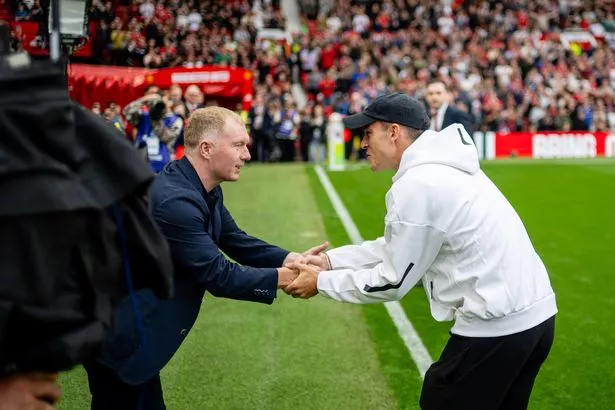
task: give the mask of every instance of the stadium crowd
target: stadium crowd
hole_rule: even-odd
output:
[[[526,0],[492,1],[450,1],[388,0],[358,4],[349,0],[335,0],[328,10],[317,10],[315,1],[304,1],[304,11],[312,18],[311,35],[303,38],[301,60],[307,76],[306,87],[310,93],[338,110],[355,112],[375,97],[391,88],[396,88],[422,99],[429,80],[440,79],[450,87],[455,106],[472,114],[478,129],[496,131],[553,130],[606,130],[615,125],[613,91],[615,83],[615,68],[613,50],[606,41],[599,41],[595,48],[583,50],[579,47],[565,48],[560,38],[562,32],[575,29],[591,32],[600,38],[605,36],[605,26],[614,22],[612,3],[604,1],[542,1]]]
[[[379,95],[398,90],[425,100],[426,85],[435,80],[441,81],[449,92],[451,105],[471,115],[474,130],[487,131],[585,130],[604,131],[615,128],[615,57],[606,32],[615,25],[613,8],[609,1],[549,0],[462,1],[458,0],[393,0],[371,1],[335,0],[300,0],[304,28],[289,44],[257,38],[258,30],[263,27],[284,29],[286,24],[278,1],[263,1],[257,9],[252,1],[196,0],[117,0],[104,2],[93,0],[89,12],[89,20],[98,22],[94,50],[97,61],[106,64],[141,66],[156,68],[171,66],[199,67],[208,64],[249,68],[254,71],[255,91],[253,107],[249,114],[255,160],[294,160],[294,146],[304,160],[321,160],[324,154],[326,118],[332,111],[346,115],[358,112]],[[16,19],[36,19],[40,0],[19,0]],[[597,43],[566,46],[561,38],[572,29],[598,39]],[[307,93],[308,105],[300,110],[291,93],[292,82],[299,82]],[[357,155],[349,143],[346,156]]]

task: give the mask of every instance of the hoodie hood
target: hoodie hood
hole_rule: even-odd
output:
[[[469,174],[474,174],[480,170],[477,150],[472,139],[461,124],[456,123],[445,128],[439,132],[428,130],[422,133],[404,152],[402,156],[399,169],[393,178],[393,182],[397,180],[409,169],[420,165],[431,164],[438,164],[453,167]]]

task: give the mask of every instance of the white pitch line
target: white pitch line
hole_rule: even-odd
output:
[[[410,354],[422,378],[424,378],[426,372],[433,362],[433,360],[419,336],[408,318],[399,302],[393,301],[384,303],[388,313],[396,327]],[[332,184],[326,173],[320,165],[316,165],[315,168],[316,173],[347,233],[351,241],[355,244],[359,244],[363,242],[362,238],[357,227]]]

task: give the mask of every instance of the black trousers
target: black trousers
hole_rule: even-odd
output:
[[[278,139],[278,145],[281,151],[281,155],[280,162],[293,162],[295,158],[295,140]]]
[[[527,408],[534,381],[552,346],[554,335],[555,316],[533,328],[516,334],[499,337],[473,338],[460,336],[452,334],[438,361],[433,364],[426,373],[420,400],[421,409],[426,410],[454,409],[489,410],[521,410]]]
[[[253,160],[260,162],[269,162],[270,158],[271,146],[270,136],[266,132],[259,130],[253,130],[253,139],[252,154]]]
[[[139,385],[130,385],[125,383],[109,368],[97,362],[92,361],[84,364],[84,367],[88,375],[89,388],[92,396],[91,409],[94,410],[166,410],[164,402],[163,393],[159,375],[157,375],[143,384]]]

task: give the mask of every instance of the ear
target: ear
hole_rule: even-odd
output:
[[[396,142],[402,135],[402,131],[401,127],[398,124],[394,123],[389,128],[390,137],[393,142]]]
[[[210,141],[204,140],[200,142],[199,147],[199,153],[202,157],[206,159],[210,159],[212,155],[213,145]]]

